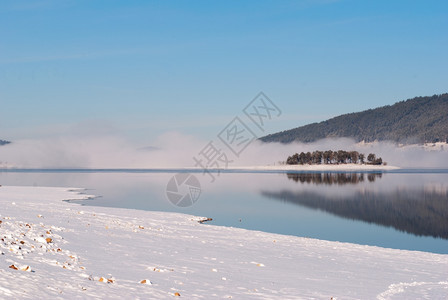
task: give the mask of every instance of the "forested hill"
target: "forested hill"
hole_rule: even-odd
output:
[[[315,123],[293,129],[271,134],[259,139],[265,142],[276,142],[289,143],[294,141],[311,142],[321,139],[331,137],[348,137],[353,138],[357,141],[365,141],[367,142],[388,140],[403,143],[440,142],[448,142],[448,94],[443,94],[425,97],[418,97],[386,106],[355,113],[345,114],[319,123]]]
[[[5,145],[11,143],[9,141],[1,140],[0,141],[0,146]]]

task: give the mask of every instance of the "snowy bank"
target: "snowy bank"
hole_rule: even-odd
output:
[[[89,198],[79,189],[28,187],[4,187],[0,188],[0,252],[0,298],[86,298],[145,299],[178,297],[188,299],[232,298],[237,299],[298,299],[302,298],[337,299],[445,298],[448,294],[448,255],[398,250],[326,241],[201,224],[198,217],[180,214],[97,207],[85,207],[61,201],[65,199],[79,200]]]

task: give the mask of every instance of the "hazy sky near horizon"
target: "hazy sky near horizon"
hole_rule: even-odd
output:
[[[149,145],[153,139],[167,131],[178,132],[207,139],[213,138],[260,91],[264,91],[282,110],[282,116],[266,126],[268,132],[284,130],[342,114],[390,104],[413,97],[444,93],[448,91],[448,1],[365,1],[343,0],[251,1],[103,1],[38,0],[34,1],[0,1],[0,138],[10,140],[64,135],[70,133],[118,133]]]

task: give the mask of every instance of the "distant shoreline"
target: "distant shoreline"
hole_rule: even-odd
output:
[[[364,171],[393,170],[402,169],[396,166],[382,165],[372,165],[362,164],[364,165],[356,164],[322,164],[320,165],[284,165],[262,166],[236,167],[229,168],[226,170],[245,170],[276,171]]]
[[[220,169],[212,168],[206,170],[210,172],[222,172],[245,171],[249,172],[260,171],[278,172],[293,171],[385,171],[402,169],[401,167],[386,165],[370,165],[348,164],[324,164],[320,165],[277,165],[255,166],[234,166]],[[81,172],[156,172],[186,172],[190,171],[195,173],[204,171],[204,169],[196,167],[161,168],[163,167],[143,168],[74,168],[30,168],[0,167],[0,172]]]

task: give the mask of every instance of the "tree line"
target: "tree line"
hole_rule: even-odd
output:
[[[381,157],[376,157],[376,154],[370,153],[367,157],[362,153],[357,152],[359,151],[348,151],[340,150],[336,151],[329,150],[325,151],[321,151],[307,152],[296,153],[288,157],[285,164],[292,165],[303,165],[308,164],[312,165],[319,164],[364,164],[379,165],[386,164]]]
[[[444,142],[448,143],[448,93],[444,94],[425,97],[417,97],[406,101],[402,101],[390,106],[386,106],[355,113],[346,114],[318,123],[309,124],[304,126],[276,133],[260,138],[262,142],[275,142],[288,143],[296,141],[307,143],[327,138],[345,137],[353,139],[358,142],[363,141],[367,142],[382,141],[393,141],[397,143],[410,144],[429,142]]]

